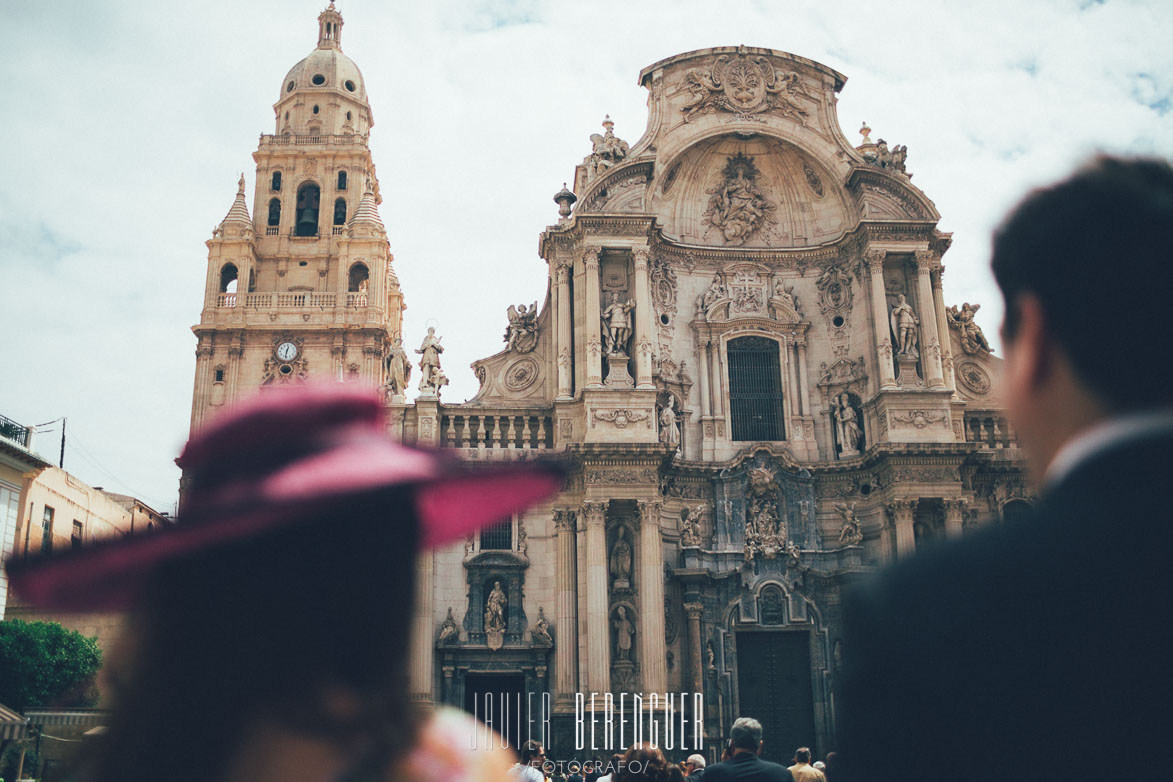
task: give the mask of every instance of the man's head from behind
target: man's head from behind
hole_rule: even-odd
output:
[[[700,754],[692,754],[686,759],[685,764],[687,771],[691,776],[695,771],[706,768],[706,760],[704,756]]]
[[[807,747],[800,747],[795,752],[794,759],[795,763],[802,764],[809,764],[811,759],[811,750]]]
[[[747,717],[741,717],[734,721],[730,733],[731,750],[733,754],[739,754],[739,750],[755,753],[759,752],[761,747],[763,729],[761,723],[755,719]]]
[[[533,740],[528,740],[521,746],[520,753],[522,763],[530,765],[539,765],[545,761],[546,757],[545,751],[543,746],[540,742]]]
[[[1036,471],[1042,473],[1060,444],[1086,426],[1113,415],[1173,406],[1173,387],[1153,381],[1148,369],[1159,352],[1167,351],[1173,334],[1173,320],[1164,311],[1173,285],[1173,167],[1161,160],[1099,157],[1057,185],[1030,193],[1009,215],[994,234],[992,267],[1006,304],[1003,327],[1006,367],[1003,387],[1010,415]]]

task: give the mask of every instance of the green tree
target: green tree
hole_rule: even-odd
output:
[[[98,696],[95,678],[102,662],[102,654],[95,638],[88,638],[55,622],[8,620],[0,622],[0,702],[18,711],[37,706],[75,707],[95,705]]]

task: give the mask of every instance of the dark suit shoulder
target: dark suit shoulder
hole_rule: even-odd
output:
[[[787,768],[778,764],[762,760],[754,755],[739,755],[737,758],[707,767],[705,775],[706,782],[724,782],[736,780],[740,782],[792,782],[793,776]]]

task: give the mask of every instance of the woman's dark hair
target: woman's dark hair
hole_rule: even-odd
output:
[[[206,782],[222,777],[252,726],[265,722],[318,737],[345,739],[346,744],[365,747],[362,762],[372,767],[390,762],[414,737],[406,682],[408,631],[414,598],[414,560],[418,531],[411,498],[400,488],[338,499],[305,512],[276,531],[184,557],[161,568],[152,578],[136,618],[133,660],[125,691],[116,694],[114,719],[81,776],[94,782]],[[322,699],[328,688],[340,688],[361,700],[360,714],[345,720],[328,710]]]
[[[654,745],[647,742],[631,746],[623,756],[621,767],[615,771],[612,778],[618,782],[667,782],[669,773],[669,764],[663,752]]]

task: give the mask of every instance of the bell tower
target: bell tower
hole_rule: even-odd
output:
[[[393,268],[386,231],[379,214],[379,184],[367,142],[373,119],[361,71],[341,50],[342,17],[332,3],[319,15],[317,47],[285,74],[275,106],[275,134],[262,134],[253,158],[256,164],[251,217],[247,206],[245,176],[240,178],[234,203],[209,240],[206,284],[199,325],[192,327],[198,341],[191,424],[193,432],[219,408],[257,389],[302,382],[312,378],[382,386],[384,350],[399,334],[404,301]]]

